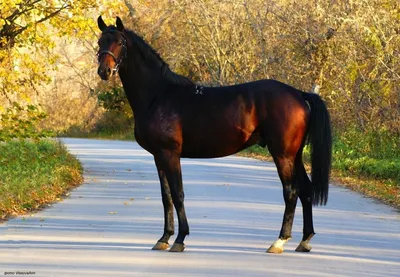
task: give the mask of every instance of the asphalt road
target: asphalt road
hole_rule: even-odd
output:
[[[294,251],[301,238],[302,222],[300,204],[293,229],[293,239],[285,245],[285,251],[282,255],[266,254],[266,250],[278,235],[284,210],[281,185],[274,164],[236,156],[204,160],[182,159],[183,176],[186,195],[186,210],[192,234],[185,240],[186,250],[182,254],[150,250],[162,233],[163,223],[163,213],[158,180],[153,158],[135,143],[103,140],[63,139],[67,146],[82,162],[85,169],[85,183],[73,191],[65,200],[31,216],[19,217],[0,225],[0,275],[19,276],[30,272],[32,276],[330,276],[400,276],[400,214],[389,207],[340,187],[331,186],[328,206],[314,208],[314,221],[317,234],[312,241],[312,253],[298,253]]]

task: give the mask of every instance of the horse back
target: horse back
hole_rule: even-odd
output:
[[[299,129],[304,130],[308,119],[308,112],[306,104],[302,97],[302,92],[282,83],[271,80],[263,80],[254,82],[232,86],[212,88],[202,88],[202,93],[190,92],[183,95],[177,103],[181,103],[174,109],[175,115],[179,122],[182,139],[182,156],[191,157],[217,157],[229,155],[255,144],[264,146],[268,143],[274,143],[273,136],[279,136],[289,140],[293,137],[298,135],[302,140],[306,131],[298,132]]]

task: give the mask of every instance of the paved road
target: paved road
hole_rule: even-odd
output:
[[[315,209],[315,226],[317,234],[312,241],[313,249],[311,253],[298,253],[294,251],[301,238],[301,208],[298,209],[294,227],[293,239],[286,244],[285,253],[281,255],[266,254],[265,250],[277,238],[283,211],[282,189],[273,164],[245,158],[233,157],[205,160],[182,160],[187,212],[192,234],[185,240],[187,247],[184,253],[175,253],[152,251],[150,249],[162,233],[162,208],[158,180],[152,157],[132,142],[65,139],[64,141],[70,150],[79,157],[85,168],[85,184],[74,190],[67,199],[31,216],[16,218],[0,226],[0,275],[6,272],[32,272],[37,276],[330,276],[400,276],[400,214],[388,207],[339,187],[332,186],[328,206]]]

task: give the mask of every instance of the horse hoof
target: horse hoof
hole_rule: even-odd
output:
[[[178,243],[174,243],[172,247],[170,248],[169,252],[183,252],[185,248],[185,245],[183,244]]]
[[[300,252],[310,252],[312,248],[311,245],[306,242],[302,241],[296,249],[295,251]]]
[[[267,251],[267,253],[270,253],[279,254],[283,253],[283,248],[284,244],[291,238],[283,239],[280,238],[274,242]]]
[[[165,250],[169,248],[169,244],[167,243],[162,242],[158,242],[153,246],[152,250]]]
[[[277,247],[273,245],[266,251],[268,253],[279,254],[283,253],[283,248],[281,247]]]

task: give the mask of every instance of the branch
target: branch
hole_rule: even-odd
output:
[[[125,0],[124,2],[126,7],[128,8],[129,12],[129,16],[132,17],[134,16],[135,12],[135,10],[131,3],[129,1]]]
[[[16,18],[29,11],[30,11],[35,8],[35,4],[41,1],[42,0],[37,0],[31,3],[22,3],[18,5],[20,8],[22,7],[26,9],[15,9],[15,10],[11,15],[6,18],[6,20],[11,22],[15,21],[15,17]]]
[[[17,18],[38,7],[34,5],[42,0],[36,0],[30,4],[23,10],[19,10],[17,9],[6,19],[6,23],[3,27],[0,31],[0,37],[5,37],[9,42],[10,40],[9,46],[13,47],[15,38],[23,32],[30,26],[28,24],[24,26],[20,26],[15,22]],[[71,7],[68,0],[63,5],[47,15],[33,23],[36,25],[41,23],[49,19],[58,15],[62,11]],[[4,47],[6,45],[0,45],[0,49]],[[9,25],[7,22],[11,22]]]

